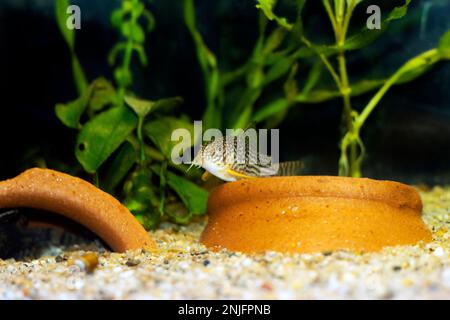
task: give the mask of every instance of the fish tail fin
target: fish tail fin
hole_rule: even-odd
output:
[[[300,161],[291,161],[283,162],[279,163],[279,167],[278,169],[277,176],[292,176],[299,175],[304,167],[304,162],[299,160]]]

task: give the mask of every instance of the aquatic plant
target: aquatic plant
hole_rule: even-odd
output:
[[[381,22],[381,28],[377,30],[370,30],[365,27],[359,32],[351,36],[347,35],[353,12],[357,6],[363,0],[322,0],[323,5],[331,23],[335,37],[335,45],[316,45],[307,38],[301,19],[301,12],[306,0],[299,0],[300,17],[296,24],[288,25],[302,43],[317,55],[333,79],[338,89],[338,94],[343,100],[343,123],[345,133],[340,144],[341,154],[339,162],[339,175],[360,177],[362,163],[365,153],[365,148],[360,136],[361,129],[372,112],[389,89],[394,85],[411,81],[418,77],[439,61],[448,58],[448,41],[449,33],[443,36],[438,48],[432,49],[409,60],[391,76],[382,80],[363,80],[358,83],[350,84],[347,68],[346,57],[347,52],[363,48],[377,39],[387,28],[390,22],[404,17],[412,0],[406,0],[403,6],[397,7],[392,10],[386,19]],[[353,108],[351,101],[352,96],[367,92],[379,88],[379,89],[365,107],[359,112]],[[273,12],[275,1],[267,0],[259,0],[259,7],[269,19],[273,20],[276,16]],[[331,60],[334,55],[337,59],[337,69],[333,64]],[[286,22],[280,23],[280,18],[276,19],[276,22],[287,29]]]
[[[146,228],[155,228],[161,220],[169,219],[178,223],[186,223],[195,215],[205,214],[207,192],[176,172],[186,173],[186,168],[171,162],[172,143],[170,138],[173,128],[184,128],[193,133],[193,126],[186,116],[176,118],[168,114],[183,101],[180,97],[165,98],[154,101],[136,98],[130,89],[133,83],[132,66],[135,54],[143,66],[148,63],[144,47],[146,33],[153,30],[155,22],[153,16],[140,0],[122,0],[121,7],[111,13],[111,23],[119,32],[120,40],[111,50],[108,59],[111,66],[115,66],[114,72],[115,84],[102,77],[97,78],[88,84],[82,68],[75,53],[75,32],[66,27],[68,0],[56,0],[56,17],[60,31],[69,47],[71,55],[74,81],[78,89],[79,97],[73,101],[55,106],[56,114],[63,124],[78,131],[75,153],[76,157],[85,171],[93,176],[95,184],[110,193],[117,195]],[[195,176],[195,169],[188,174]]]
[[[205,105],[203,128],[244,128],[254,121],[268,127],[275,127],[284,120],[290,108],[304,104],[316,104],[335,99],[342,99],[342,139],[340,144],[339,175],[360,177],[365,148],[360,135],[365,122],[392,86],[414,80],[439,61],[450,58],[450,32],[443,36],[439,46],[410,59],[393,74],[382,79],[364,79],[353,82],[347,67],[347,54],[365,47],[377,40],[387,29],[390,23],[406,15],[410,0],[392,10],[382,22],[380,30],[369,30],[365,26],[358,32],[350,34],[349,30],[354,10],[363,0],[322,0],[324,11],[330,22],[336,40],[331,44],[319,44],[309,36],[303,22],[303,11],[307,0],[294,0],[287,2],[296,12],[294,19],[277,14],[277,0],[256,0],[258,18],[258,36],[251,52],[243,64],[224,68],[220,58],[208,46],[197,26],[194,0],[183,0],[183,20],[194,42],[197,58],[204,79]],[[183,101],[179,96],[152,100],[138,98],[133,93],[133,64],[148,65],[148,58],[144,46],[147,33],[152,32],[156,21],[141,0],[121,0],[121,6],[112,12],[111,21],[119,36],[119,41],[110,51],[108,61],[113,69],[114,81],[99,77],[89,83],[76,54],[75,32],[66,27],[68,0],[56,0],[56,17],[59,28],[69,48],[73,76],[79,97],[71,102],[59,104],[55,107],[56,114],[63,124],[78,132],[75,150],[77,160],[98,186],[121,199],[124,203],[147,228],[153,228],[162,220],[167,219],[184,224],[194,216],[205,213],[207,192],[192,182],[192,178],[198,178],[198,171],[192,170],[186,173],[186,166],[173,164],[170,153],[175,143],[170,140],[173,129],[184,128],[193,133],[193,127],[187,116],[174,117],[173,112]],[[351,98],[372,92],[376,92],[364,108],[358,109],[353,106]],[[330,79],[334,87],[326,87]]]
[[[219,65],[216,56],[208,47],[197,28],[196,23],[194,0],[184,0],[184,21],[194,41],[198,60],[204,76],[204,81],[206,101],[206,106],[203,121],[205,129],[212,127],[219,128],[245,128],[252,120],[252,115],[255,103],[260,97],[264,89],[290,71],[291,76],[286,82],[286,88],[290,96],[293,89],[290,84],[297,68],[294,62],[294,57],[281,55],[276,51],[284,41],[287,33],[284,27],[277,27],[266,36],[269,20],[263,15],[259,15],[259,36],[250,56],[244,64],[232,70],[223,71],[219,69]],[[239,91],[238,95],[228,94],[238,85]]]
[[[55,7],[56,21],[63,37],[68,46],[70,51],[72,71],[75,83],[79,96],[85,91],[88,86],[87,80],[83,70],[77,56],[75,52],[75,30],[67,28],[66,22],[67,20],[67,9],[69,6],[69,1],[55,1]]]
[[[406,14],[412,0],[406,0],[402,6],[395,7],[381,23],[380,29],[369,30],[365,25],[359,32],[349,35],[349,29],[354,10],[364,0],[322,0],[324,12],[329,18],[336,42],[332,44],[317,44],[309,38],[305,29],[302,14],[307,0],[295,0],[289,2],[295,4],[295,20],[291,21],[274,13],[277,0],[257,0],[256,6],[259,11],[259,35],[252,52],[246,63],[231,70],[223,71],[220,67],[220,62],[207,46],[195,24],[194,0],[184,0],[184,19],[195,43],[199,64],[203,70],[207,105],[203,120],[211,126],[241,128],[245,127],[251,122],[265,122],[265,126],[273,127],[279,124],[285,117],[290,107],[303,104],[319,103],[338,98],[342,99],[343,108],[342,125],[343,138],[340,143],[339,175],[360,177],[362,164],[365,154],[365,147],[360,135],[363,125],[384,96],[392,86],[412,81],[427,71],[439,61],[448,59],[450,32],[443,36],[438,47],[427,51],[409,60],[392,75],[382,79],[364,79],[351,83],[348,72],[346,54],[364,48],[371,44],[385,32],[391,22],[403,18]],[[284,78],[283,87],[284,96],[266,103],[260,98],[269,85]],[[352,97],[359,96],[377,90],[364,108],[356,110],[352,104]],[[334,83],[336,89],[321,86],[324,71],[328,72]],[[297,80],[298,65],[300,59],[308,72],[302,83]],[[231,94],[231,87],[242,82],[243,79],[245,83],[244,89],[240,88],[238,95]],[[276,26],[268,27],[269,23]]]

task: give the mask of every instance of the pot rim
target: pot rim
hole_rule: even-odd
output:
[[[114,251],[123,252],[130,249],[145,248],[152,249],[156,247],[156,243],[143,227],[130,212],[127,208],[122,205],[117,199],[84,180],[67,174],[49,169],[32,168],[11,179],[0,181],[0,208],[32,208],[45,210],[68,218],[86,227],[105,241]]]
[[[422,212],[422,202],[419,194],[413,187],[397,182],[385,180],[378,180],[366,178],[359,178],[332,176],[288,176],[286,177],[270,177],[247,179],[226,183],[212,190],[208,204],[208,211],[215,211],[214,206],[227,206],[247,201],[264,200],[271,198],[312,197],[369,200],[386,203],[396,208],[409,208],[417,212]]]

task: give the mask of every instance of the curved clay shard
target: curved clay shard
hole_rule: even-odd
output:
[[[304,177],[277,177],[242,180],[222,185],[213,191],[208,202],[209,222],[202,235],[201,242],[209,248],[226,248],[231,250],[251,253],[270,250],[285,252],[314,252],[344,249],[359,251],[376,251],[388,246],[414,244],[420,241],[431,241],[431,234],[421,219],[422,203],[419,195],[414,188],[395,182],[359,178],[302,176]]]
[[[0,182],[0,208],[36,208],[60,214],[81,224],[88,228],[99,236],[115,251],[121,252],[132,249],[145,248],[151,249],[156,247],[156,243],[128,210],[115,198],[83,180],[63,173],[47,169],[33,168],[12,179]]]

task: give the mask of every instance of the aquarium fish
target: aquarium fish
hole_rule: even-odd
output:
[[[201,167],[206,170],[202,178],[204,180],[211,174],[225,181],[237,181],[235,180],[272,176],[285,176],[296,175],[303,167],[303,161],[298,161],[282,162],[277,165],[273,164],[270,157],[257,151],[252,149],[249,144],[244,143],[238,144],[239,135],[231,139],[217,138],[212,142],[202,147],[194,159],[191,165]]]

